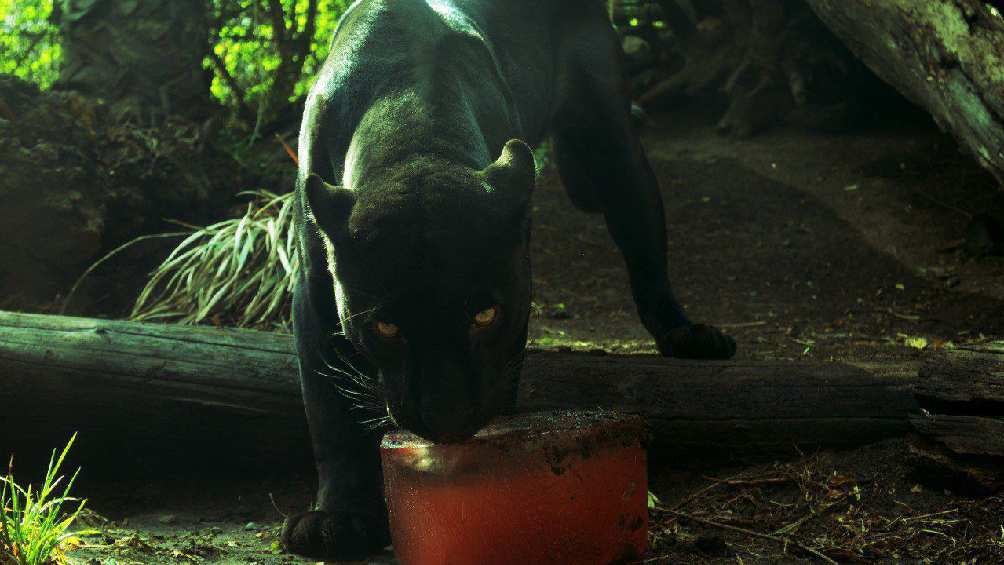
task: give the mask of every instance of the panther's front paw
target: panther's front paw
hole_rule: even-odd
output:
[[[663,356],[692,359],[728,359],[734,356],[736,349],[736,344],[734,339],[712,326],[701,324],[692,324],[671,329],[657,341],[660,352]]]
[[[284,523],[281,541],[284,548],[290,552],[313,559],[344,561],[364,560],[371,555],[377,553],[390,543],[386,521],[345,513],[331,513],[320,511],[311,511],[291,516]]]

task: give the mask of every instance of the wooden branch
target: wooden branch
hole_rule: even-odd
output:
[[[271,21],[271,26],[273,30],[273,39],[276,43],[281,54],[283,51],[283,45],[285,41],[287,29],[285,24],[284,11],[280,0],[269,0],[269,14]]]
[[[913,364],[854,366],[837,363],[803,363],[747,361],[688,361],[649,356],[594,356],[579,354],[539,353],[528,356],[519,396],[519,410],[536,410],[593,407],[614,408],[643,416],[654,434],[652,447],[659,451],[717,456],[730,453],[743,457],[759,453],[795,453],[795,447],[858,445],[904,432],[906,415],[916,408],[908,393],[917,370]]]
[[[879,2],[864,0],[807,0],[809,4],[825,24],[880,77],[913,102],[929,111],[940,127],[950,132],[1004,187],[1004,90],[1004,50],[1004,20],[982,0],[886,0]]]
[[[949,482],[954,490],[989,492],[1004,488],[1004,341],[946,351],[929,359],[921,368],[914,392],[921,410],[910,418],[917,434],[912,446],[917,465],[936,483]]]
[[[31,37],[31,42],[26,49],[25,49],[19,54],[14,57],[14,63],[13,68],[19,68],[35,49],[41,41],[48,33],[43,31],[32,34],[26,32],[22,32],[21,35]]]
[[[279,54],[280,61],[273,73],[274,79],[269,90],[260,105],[252,139],[256,139],[263,124],[273,122],[289,104],[289,98],[293,93],[310,46],[310,39],[298,34],[295,10],[295,2],[292,8],[291,25],[286,28],[283,9],[280,0],[269,0],[269,13],[272,19],[273,41]],[[313,20],[308,16],[308,25],[313,26]],[[316,3],[313,7],[316,13]]]
[[[922,435],[933,437],[957,454],[968,455],[987,455],[1004,457],[1004,419],[1000,418],[968,415],[929,414],[911,418],[916,430]]]
[[[91,458],[99,461],[116,449],[165,465],[177,458],[258,466],[310,461],[291,336],[258,331],[155,324],[0,312],[0,401],[7,424],[0,427],[0,446],[39,446],[48,450],[79,429],[79,451],[92,450]],[[643,415],[653,435],[651,447],[654,456],[756,458],[795,453],[795,447],[851,446],[906,433],[907,415],[915,407],[910,393],[915,367],[909,364],[857,367],[835,363],[733,362],[693,362],[652,357],[533,352],[526,359],[518,410],[609,407]]]
[[[296,83],[300,77],[305,63],[310,53],[312,40],[315,31],[317,8],[317,0],[308,0],[307,15],[304,29],[297,34],[293,33],[292,47],[288,64],[281,64],[276,73],[283,73],[288,77],[290,90],[286,95],[291,95]]]
[[[310,51],[311,43],[316,30],[316,19],[318,7],[317,0],[308,0],[307,15],[305,26],[300,35],[299,40],[300,67],[302,70],[303,61],[305,61]]]
[[[224,61],[213,49],[209,49],[209,56],[217,71],[230,88],[238,102],[239,113],[243,119],[250,121],[255,118],[255,112],[247,103],[245,92],[233,76],[227,69]]]

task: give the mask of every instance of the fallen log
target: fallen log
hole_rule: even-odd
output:
[[[824,23],[878,76],[894,87],[904,96],[929,112],[940,127],[949,132],[1004,186],[1004,65],[1004,21],[999,10],[983,0],[887,0],[880,2],[861,0],[806,0]]]
[[[0,312],[0,453],[38,446],[48,450],[79,429],[78,460],[155,472],[161,466],[176,467],[178,457],[188,466],[235,464],[247,470],[293,463],[309,466],[310,458],[291,335],[257,331],[144,323]],[[907,433],[907,414],[916,408],[910,392],[916,367],[909,363],[863,367],[836,363],[802,363],[757,361],[693,362],[650,356],[595,355],[586,353],[531,352],[526,360],[518,404],[521,411],[561,408],[615,408],[644,416],[652,434],[652,453],[679,458],[710,457],[763,458],[819,446],[852,446]]]
[[[922,366],[915,388],[915,396],[921,410],[909,418],[916,431],[911,447],[918,470],[932,482],[960,491],[976,494],[983,494],[1004,488],[1004,341],[985,345],[964,347],[947,351],[932,357]]]

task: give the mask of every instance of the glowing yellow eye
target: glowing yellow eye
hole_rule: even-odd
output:
[[[394,338],[398,336],[400,332],[400,328],[395,324],[379,321],[375,323],[374,327],[377,334],[384,338]]]
[[[476,313],[473,320],[476,327],[482,328],[490,326],[496,321],[498,314],[498,308],[496,305]]]

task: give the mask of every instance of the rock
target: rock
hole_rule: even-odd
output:
[[[36,306],[51,301],[100,252],[106,212],[106,190],[95,170],[95,156],[88,146],[94,147],[93,135],[70,114],[72,95],[59,95],[31,90],[23,82],[4,76],[0,81],[0,97],[5,98],[14,119],[0,124],[0,217],[0,260],[0,307]]]
[[[210,211],[211,197],[224,199],[229,193],[213,189],[204,164],[214,154],[199,144],[198,124],[171,117],[160,127],[145,128],[114,120],[103,103],[70,92],[40,91],[35,85],[7,75],[0,76],[0,96],[3,119],[0,124],[0,214],[0,309],[47,311],[56,310],[76,279],[102,255],[139,235],[171,230],[162,219],[174,218],[193,223],[204,223],[217,214]],[[85,287],[71,312],[86,313],[89,300],[107,297],[103,308],[127,307],[136,293],[130,289]],[[124,276],[133,287],[154,264],[158,256],[147,247],[142,255],[128,258],[136,272]],[[234,191],[240,187],[230,179]]]
[[[964,249],[969,256],[977,257],[999,254],[1004,254],[1004,226],[994,218],[986,214],[978,214],[972,218],[967,228]]]

